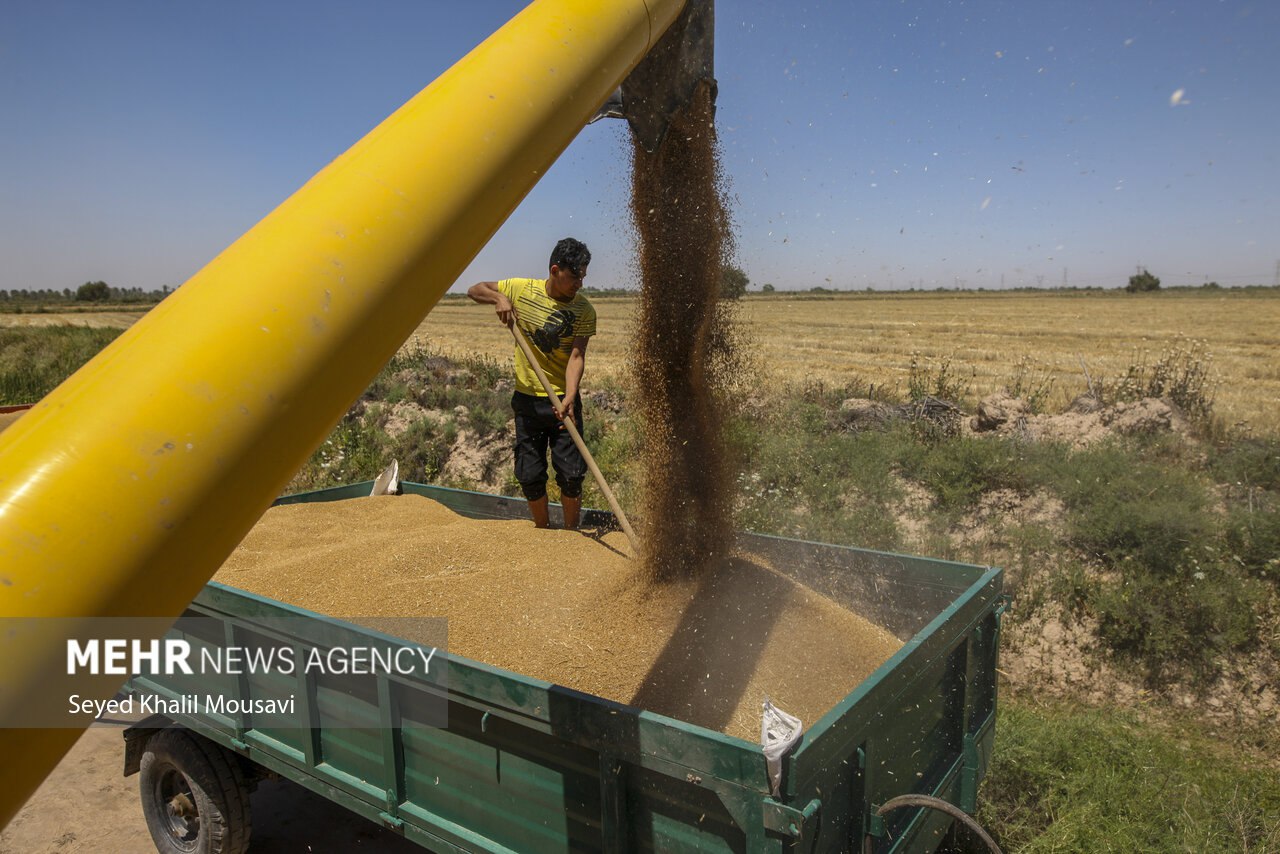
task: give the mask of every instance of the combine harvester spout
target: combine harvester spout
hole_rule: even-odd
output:
[[[714,76],[714,8],[712,0],[688,0],[683,12],[655,47],[633,71],[592,120],[603,118],[622,118],[627,120],[637,140],[651,154],[657,151],[666,135],[673,117],[691,101],[699,85],[704,83],[710,87],[710,101],[714,104],[717,88]]]

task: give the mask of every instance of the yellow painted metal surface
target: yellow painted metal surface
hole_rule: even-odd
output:
[[[678,15],[684,0],[538,0],[337,159],[0,436],[0,616],[177,616],[380,369],[607,97]],[[0,822],[6,822],[80,732],[3,730],[0,750],[11,770],[0,778]],[[33,633],[0,638],[0,715],[40,687],[43,674],[64,664],[65,651],[42,640]]]

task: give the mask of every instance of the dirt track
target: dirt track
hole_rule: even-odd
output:
[[[0,854],[154,854],[155,850],[140,808],[137,776],[123,777],[123,728],[112,725],[97,725],[86,732],[0,836]],[[253,821],[252,854],[367,851],[382,854],[422,854],[423,850],[400,837],[288,781],[264,781],[251,798]]]

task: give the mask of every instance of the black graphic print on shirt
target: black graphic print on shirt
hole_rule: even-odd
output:
[[[548,317],[542,328],[534,331],[531,336],[534,344],[544,353],[550,353],[561,347],[561,339],[571,334],[577,317],[574,312],[564,309],[560,309],[551,313]]]

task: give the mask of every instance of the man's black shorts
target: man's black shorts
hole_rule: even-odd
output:
[[[550,447],[552,464],[562,495],[572,498],[579,496],[587,468],[585,461],[564,424],[558,419],[548,398],[528,395],[518,391],[513,394],[511,402],[515,418],[515,475],[527,500],[536,501],[546,495],[547,465],[547,452]],[[574,401],[574,419],[580,434],[582,429],[582,406],[580,397]]]

